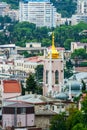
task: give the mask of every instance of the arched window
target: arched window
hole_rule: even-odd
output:
[[[55,72],[55,84],[58,84],[59,82],[59,73],[57,69]]]
[[[48,70],[46,70],[46,84],[48,84]]]

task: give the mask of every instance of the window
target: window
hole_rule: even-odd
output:
[[[48,84],[48,70],[46,70],[46,84]]]
[[[50,10],[48,8],[46,11],[46,14],[50,14]]]
[[[58,84],[59,80],[59,73],[57,69],[55,72],[55,84]]]
[[[50,22],[50,17],[46,17],[46,22]]]
[[[25,114],[26,112],[26,108],[21,108],[21,114]]]

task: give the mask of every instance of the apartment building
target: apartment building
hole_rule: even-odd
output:
[[[78,0],[77,3],[77,13],[80,14],[87,14],[87,0]]]
[[[75,25],[79,23],[79,22],[83,22],[87,23],[87,14],[74,14],[76,15],[72,15],[71,22],[72,25]]]
[[[23,71],[27,73],[31,72],[34,73],[35,73],[35,69],[38,65],[42,65],[43,63],[43,57],[35,56],[37,57],[32,57],[19,60],[21,59],[19,59],[14,61],[15,69],[18,70]]]
[[[71,21],[72,25],[75,25],[82,21],[86,23],[87,23],[87,0],[77,0],[77,13],[71,16],[73,17],[71,19],[72,23]]]
[[[56,27],[57,16],[56,9],[50,1],[51,0],[37,0],[39,1],[35,0],[21,0],[19,3],[19,20],[20,22],[24,21],[28,21],[28,22],[36,24],[36,26],[42,27],[43,26],[52,27]]]

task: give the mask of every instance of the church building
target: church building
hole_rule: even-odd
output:
[[[48,96],[50,95],[52,96],[56,94],[57,93],[61,92],[61,86],[63,85],[64,73],[64,69],[63,65],[64,63],[63,54],[63,50],[61,51],[57,51],[57,50],[54,44],[54,33],[52,33],[52,45],[51,49],[47,52],[47,56],[45,57],[44,64],[43,80],[43,94],[44,96]]]

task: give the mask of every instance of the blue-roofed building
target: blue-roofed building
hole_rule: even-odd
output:
[[[81,72],[79,73],[74,74],[75,78],[76,76],[76,80],[81,82],[83,80],[86,86],[86,90],[87,88],[87,72]],[[72,80],[73,78],[73,76],[72,76],[68,79]]]
[[[53,5],[50,1],[51,0],[21,0],[19,3],[19,22],[27,21],[28,22],[36,24],[37,27],[42,27],[44,26],[52,28],[50,27],[56,27],[57,25],[58,19],[62,17],[59,17],[62,15],[58,15],[58,14],[55,7]]]

